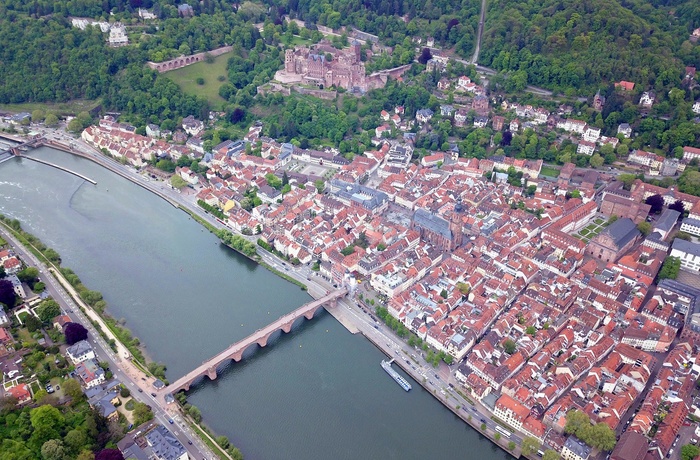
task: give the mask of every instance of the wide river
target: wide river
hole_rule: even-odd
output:
[[[43,147],[30,154],[67,167],[98,181],[96,187],[68,173],[28,160],[14,159],[0,165],[0,213],[19,219],[25,229],[62,254],[64,266],[72,268],[89,288],[102,292],[109,305],[109,313],[126,324],[142,341],[151,359],[168,364],[167,376],[172,381],[230,344],[310,300],[308,294],[219,244],[217,238],[160,198],[89,161]],[[360,335],[352,335],[324,311],[311,321],[298,324],[293,331],[220,374],[216,382],[205,381],[190,392],[189,401],[201,409],[205,422],[218,434],[225,434],[250,460],[301,459],[460,459],[491,460],[510,458],[450,412],[417,384],[406,394],[378,365],[384,355]]]

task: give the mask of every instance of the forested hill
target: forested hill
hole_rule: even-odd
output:
[[[438,46],[453,48],[461,55],[466,56],[472,54],[482,0],[335,0],[331,2],[320,0],[262,0],[265,4],[276,7],[274,14],[288,14],[313,24],[319,24],[336,29],[342,26],[349,26],[377,35],[386,45],[395,45],[417,36],[434,38]]]
[[[582,0],[573,2],[565,0],[488,0],[487,16],[479,63],[499,70],[510,71],[524,70],[528,76],[528,83],[563,91],[570,88],[592,91],[601,83],[628,80],[646,87],[654,86],[657,78],[672,81],[677,80],[686,65],[700,65],[700,45],[689,42],[689,36],[694,28],[700,27],[700,3],[696,0]]]

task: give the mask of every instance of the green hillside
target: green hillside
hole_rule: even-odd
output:
[[[479,63],[503,71],[525,70],[529,83],[562,91],[570,88],[593,91],[601,83],[607,83],[624,79],[646,87],[653,86],[659,77],[667,84],[680,79],[685,65],[700,65],[700,45],[688,41],[693,28],[700,27],[700,3],[693,0],[666,2],[660,6],[645,0],[583,0],[576,2],[557,0],[489,0]]]

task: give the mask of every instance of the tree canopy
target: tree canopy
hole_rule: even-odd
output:
[[[66,342],[68,345],[72,345],[82,340],[86,340],[88,335],[88,331],[85,327],[78,323],[70,322],[65,326],[64,333],[66,338]]]

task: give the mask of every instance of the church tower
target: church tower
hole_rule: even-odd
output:
[[[451,250],[453,250],[461,245],[463,240],[462,221],[463,206],[461,197],[458,197],[452,214],[450,220],[450,229],[452,237]]]

